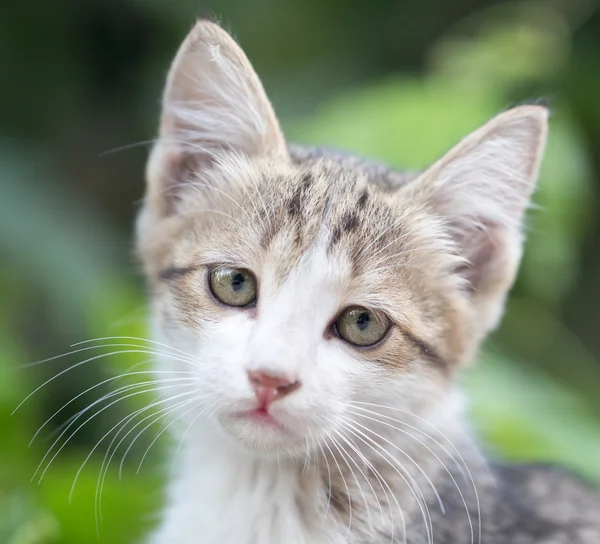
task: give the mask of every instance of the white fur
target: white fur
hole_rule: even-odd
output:
[[[198,542],[204,544],[282,544],[339,544],[344,541],[335,536],[331,524],[327,525],[321,511],[314,511],[315,524],[313,530],[309,532],[300,519],[294,499],[300,492],[297,468],[287,460],[263,459],[249,455],[228,444],[203,425],[199,425],[198,429],[206,430],[201,439],[196,433],[195,442],[190,439],[181,460],[181,474],[172,487],[164,524],[152,541],[158,544],[189,544]]]

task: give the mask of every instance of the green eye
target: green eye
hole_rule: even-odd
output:
[[[334,330],[339,337],[353,345],[365,347],[373,345],[380,341],[387,333],[389,329],[389,321],[385,316],[373,312],[363,307],[352,307],[342,312],[335,322]]]
[[[220,301],[226,305],[240,307],[247,306],[256,300],[257,286],[255,277],[247,270],[233,268],[226,266],[221,266],[211,270],[209,274],[209,283],[212,294]]]

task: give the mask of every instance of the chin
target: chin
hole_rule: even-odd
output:
[[[308,440],[307,436],[298,430],[300,426],[280,419],[267,414],[253,413],[238,414],[218,417],[218,425],[232,442],[245,452],[262,457],[278,457],[284,455],[293,457],[306,455],[307,445]]]

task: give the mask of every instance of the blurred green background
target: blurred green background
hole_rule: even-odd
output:
[[[68,498],[75,475],[93,447],[120,421],[144,403],[145,395],[133,396],[101,412],[101,404],[87,414],[99,413],[67,442],[39,485],[33,474],[71,415],[123,384],[111,381],[68,404],[27,447],[36,430],[68,401],[95,384],[148,359],[148,353],[127,353],[104,357],[73,369],[36,392],[11,418],[10,413],[36,387],[67,367],[112,348],[96,348],[27,368],[24,364],[65,352],[77,341],[116,335],[146,336],[144,288],[131,252],[132,223],[142,195],[144,162],[157,125],[159,97],[169,61],[197,15],[217,16],[237,35],[264,82],[290,139],[351,150],[407,168],[421,168],[493,114],[522,101],[548,99],[553,112],[549,146],[528,227],[527,253],[502,326],[464,380],[472,398],[472,421],[493,454],[512,459],[559,461],[600,485],[600,13],[596,0],[501,2],[474,0],[284,0],[215,0],[209,4],[188,0],[62,0],[29,2],[5,1],[0,4],[0,503],[0,542],[12,544],[54,543],[78,544],[100,540],[116,544],[135,542],[152,523],[161,500],[161,481],[170,464],[162,435],[137,476],[139,461],[162,428],[160,420],[139,437],[124,463],[121,481],[117,469],[125,447],[143,426],[137,427],[117,452],[105,479],[101,521],[96,506],[98,477],[113,434],[102,441],[81,470],[71,505]],[[44,460],[46,464],[76,426],[72,426]]]

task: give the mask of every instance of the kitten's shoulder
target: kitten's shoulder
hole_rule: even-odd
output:
[[[415,171],[396,171],[383,162],[363,158],[359,156],[339,150],[325,147],[315,147],[296,145],[290,145],[289,150],[292,160],[298,164],[328,168],[332,167],[339,168],[347,172],[352,172],[365,177],[372,183],[386,191],[394,191],[405,185],[419,174]]]
[[[600,543],[600,493],[578,477],[563,469],[544,464],[534,465],[509,465],[495,466],[501,498],[500,512],[496,520],[502,525],[505,520],[504,530],[507,534],[514,530],[516,535],[529,536],[531,540],[523,540],[523,542],[541,543],[550,542],[560,544]]]

